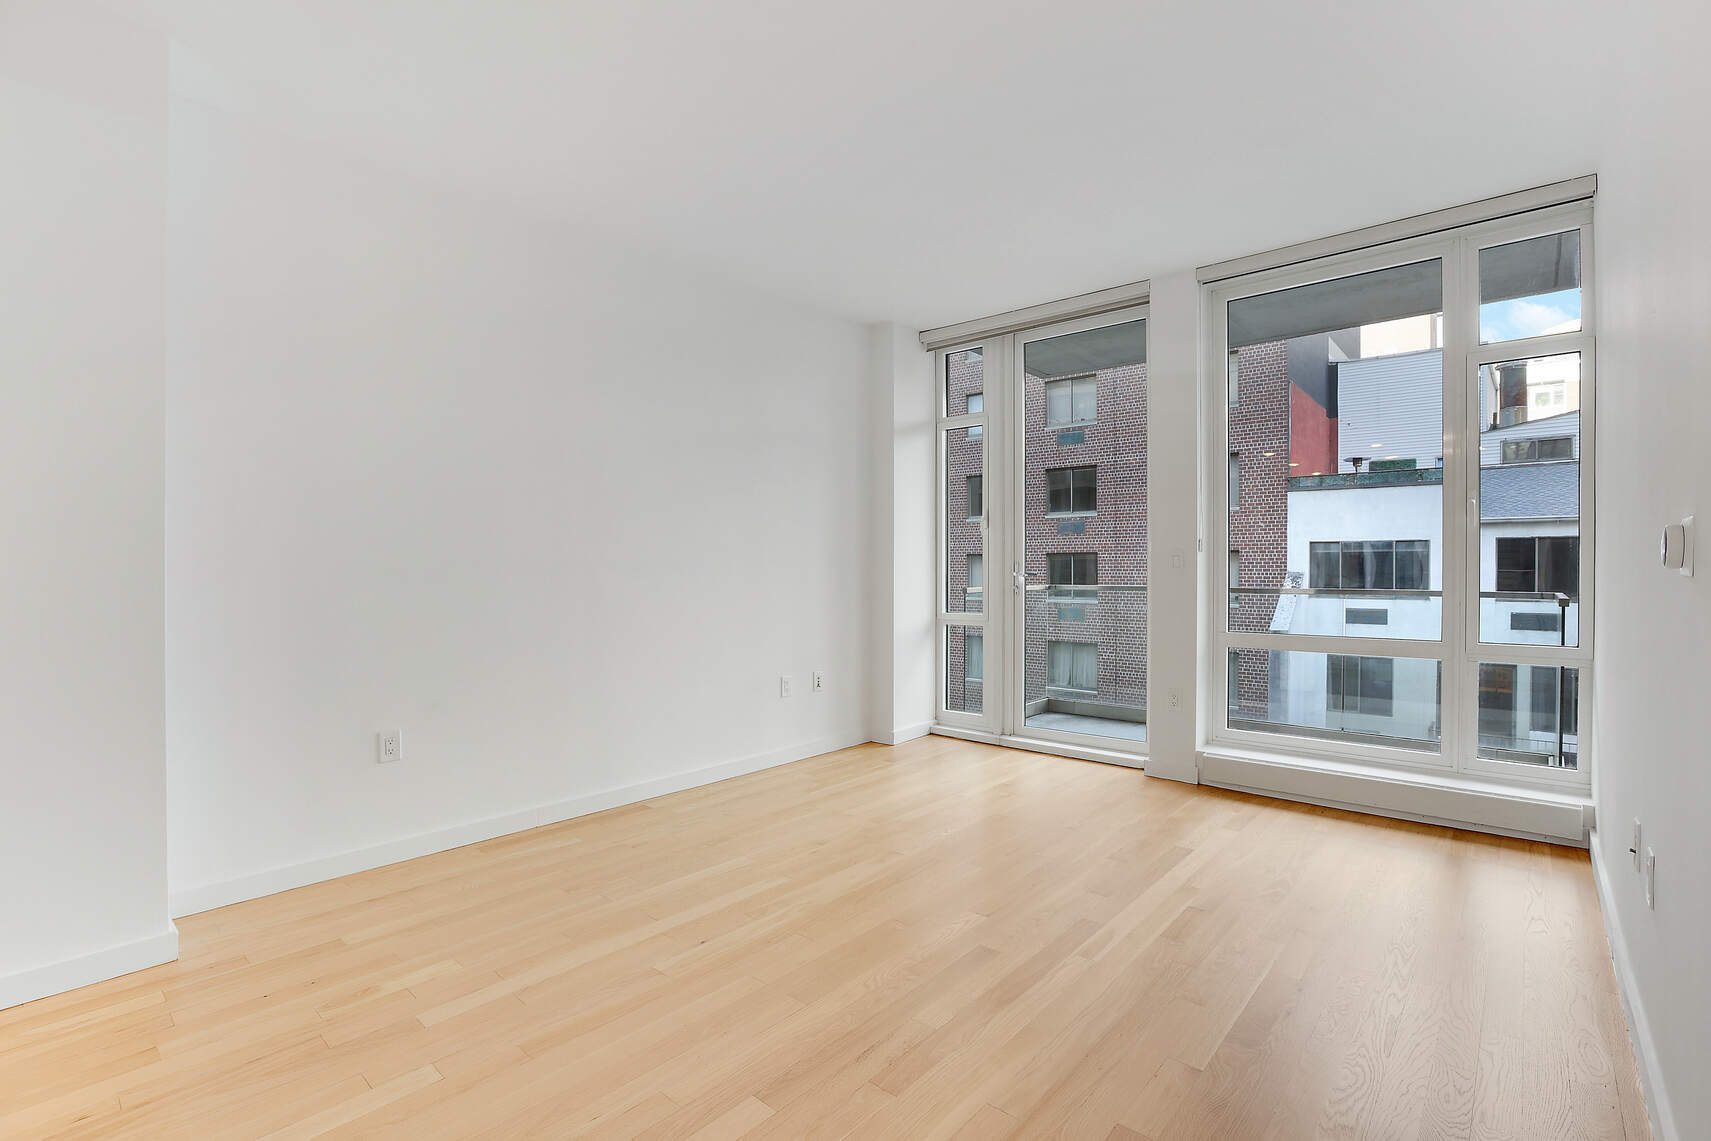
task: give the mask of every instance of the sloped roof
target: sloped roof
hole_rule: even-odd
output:
[[[1482,520],[1571,518],[1579,515],[1580,462],[1556,462],[1515,464],[1481,468],[1480,511]]]

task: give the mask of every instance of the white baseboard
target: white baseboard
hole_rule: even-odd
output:
[[[1599,899],[1619,993],[1626,1016],[1638,1071],[1656,1141],[1679,1141],[1680,1136],[1667,1093],[1655,1065],[1656,1051],[1649,1025],[1633,974],[1625,935],[1613,902],[1612,887],[1595,829],[1591,841],[1591,855],[1595,882]]]
[[[40,998],[99,982],[172,961],[178,957],[178,930],[170,921],[163,932],[84,955],[13,973],[0,978],[0,1010]]]
[[[176,918],[442,851],[709,784],[862,743],[859,733],[843,737],[824,737],[775,750],[596,793],[399,838],[396,840],[169,892],[169,915]]]
[[[896,727],[889,732],[881,732],[872,738],[874,743],[895,746],[928,735],[932,728],[932,721],[925,721],[912,725]]]

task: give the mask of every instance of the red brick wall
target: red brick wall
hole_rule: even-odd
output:
[[[1287,564],[1287,482],[1290,472],[1292,402],[1296,391],[1289,381],[1286,342],[1270,342],[1238,350],[1238,404],[1229,409],[1229,450],[1240,455],[1239,504],[1229,515],[1230,549],[1240,554],[1239,586],[1284,587]],[[1263,718],[1267,707],[1269,683],[1268,654],[1241,654],[1236,696],[1244,713]],[[1273,597],[1247,596],[1227,612],[1231,631],[1262,632],[1268,630],[1278,601]]]

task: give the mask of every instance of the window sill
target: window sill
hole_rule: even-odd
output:
[[[1045,513],[1044,518],[1052,519],[1067,518],[1079,518],[1096,517],[1098,514],[1097,509],[1092,511],[1050,512]]]
[[[1048,431],[1070,430],[1097,426],[1097,420],[1087,420],[1058,423],[1047,422],[1045,426]]]
[[[1365,813],[1583,847],[1594,818],[1591,796],[1580,791],[1518,786],[1459,773],[1433,772],[1248,749],[1213,743],[1197,751],[1201,783]]]

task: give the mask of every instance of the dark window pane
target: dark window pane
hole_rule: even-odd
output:
[[[1497,538],[1496,543],[1497,573],[1496,578],[1496,590],[1504,592],[1533,592],[1536,588],[1536,544],[1533,538]]]
[[[1310,588],[1335,589],[1340,586],[1340,544],[1333,542],[1312,542],[1310,546]]]
[[[1095,511],[1097,507],[1096,469],[1091,467],[1073,469],[1072,474],[1074,485],[1074,510],[1079,511]]]
[[[1048,513],[1065,513],[1072,510],[1072,499],[1069,475],[1069,469],[1053,469],[1046,472],[1048,499]]]
[[[1530,727],[1533,731],[1552,733],[1556,731],[1559,695],[1558,690],[1558,669],[1551,667],[1530,667]]]
[[[1571,437],[1558,437],[1537,441],[1537,458],[1541,460],[1554,460],[1571,459],[1573,455],[1573,441]]]
[[[1364,657],[1359,659],[1360,667],[1360,702],[1359,711],[1364,714],[1376,716],[1388,716],[1392,715],[1393,681],[1393,660],[1386,658],[1370,658]]]
[[[1515,694],[1516,666],[1483,664],[1479,668],[1479,697],[1478,730],[1480,737],[1513,738],[1515,733]]]
[[[1556,591],[1572,597],[1578,597],[1579,559],[1579,539],[1575,536],[1542,537],[1538,541],[1537,572],[1538,590],[1542,592]]]
[[[978,518],[983,516],[983,476],[969,476],[967,480],[968,510],[968,518]]]
[[[1430,590],[1430,558],[1428,541],[1414,541],[1398,541],[1395,545],[1395,588],[1401,590]]]

